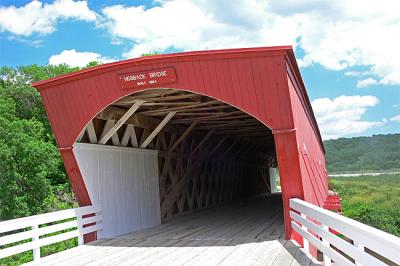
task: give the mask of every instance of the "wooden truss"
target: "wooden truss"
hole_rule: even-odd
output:
[[[238,199],[245,194],[256,194],[269,192],[269,184],[268,167],[276,163],[273,136],[269,129],[253,117],[225,103],[198,94],[170,89],[155,89],[144,91],[128,96],[109,106],[90,121],[77,140],[79,142],[95,143],[109,145],[159,150],[159,161],[161,213],[163,220],[190,211],[218,204],[228,200]]]

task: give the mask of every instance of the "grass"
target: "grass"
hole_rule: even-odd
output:
[[[346,177],[340,177],[330,178],[330,187],[334,189],[341,196],[344,215],[348,217],[377,228],[400,237],[400,174],[395,174],[391,175],[372,176]]]

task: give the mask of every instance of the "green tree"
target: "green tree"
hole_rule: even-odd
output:
[[[74,71],[79,69],[69,67],[65,65],[53,66],[42,66],[32,65],[14,68],[4,67],[0,68],[0,220],[22,217],[60,208],[65,208],[72,205],[69,186],[64,167],[53,136],[39,93],[30,85],[32,82],[54,77]],[[69,198],[68,204],[61,202],[58,197]],[[98,64],[92,63],[91,66]]]
[[[389,134],[387,135],[374,135],[370,137],[341,138],[336,140],[328,140],[324,142],[326,153],[327,165],[327,169],[329,173],[338,172],[349,172],[372,171],[383,171],[400,169],[400,134]]]
[[[43,210],[43,202],[52,192],[51,184],[49,177],[58,174],[58,168],[59,162],[57,149],[51,142],[44,140],[44,128],[42,123],[33,119],[19,119],[16,115],[16,106],[11,99],[0,99],[0,203],[0,219],[7,219],[39,213]]]

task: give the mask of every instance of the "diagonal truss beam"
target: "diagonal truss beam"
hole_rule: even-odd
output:
[[[146,148],[157,135],[163,128],[172,118],[175,114],[177,112],[171,112],[166,115],[166,116],[160,123],[150,134],[143,142],[140,146],[140,148]]]
[[[102,137],[99,142],[99,144],[105,144],[117,131],[131,116],[135,111],[139,109],[139,108],[143,103],[145,101],[141,100],[137,100],[122,117],[110,128],[108,132],[105,133]]]
[[[197,121],[194,121],[185,131],[180,137],[173,145],[169,151],[171,152],[182,142],[193,129],[198,123]]]

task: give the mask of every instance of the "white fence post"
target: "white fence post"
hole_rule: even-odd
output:
[[[331,260],[328,255],[324,252],[323,255],[324,265],[327,266],[331,266]],[[323,238],[322,239],[322,243],[329,248],[330,246],[329,242]],[[322,229],[325,231],[329,232],[329,227],[325,225],[322,225]]]
[[[34,244],[38,244],[39,238],[39,226],[36,224],[31,227],[34,235],[33,234],[32,241]],[[40,245],[39,245],[33,249],[33,257],[35,261],[40,259]]]
[[[304,251],[308,253],[310,253],[309,245],[309,241],[305,238],[303,238]],[[302,218],[307,219],[307,216],[305,214],[301,213],[301,217],[304,217]],[[307,231],[307,227],[304,225],[302,225],[302,228],[306,231]]]
[[[365,246],[355,241],[353,241],[354,246],[363,251],[363,252],[365,251],[364,247]],[[360,263],[356,260],[356,262],[355,260],[356,265],[363,265]]]
[[[78,215],[77,218],[77,229],[79,233],[78,238],[78,245],[83,245],[84,243],[83,230],[83,220],[81,215]]]

